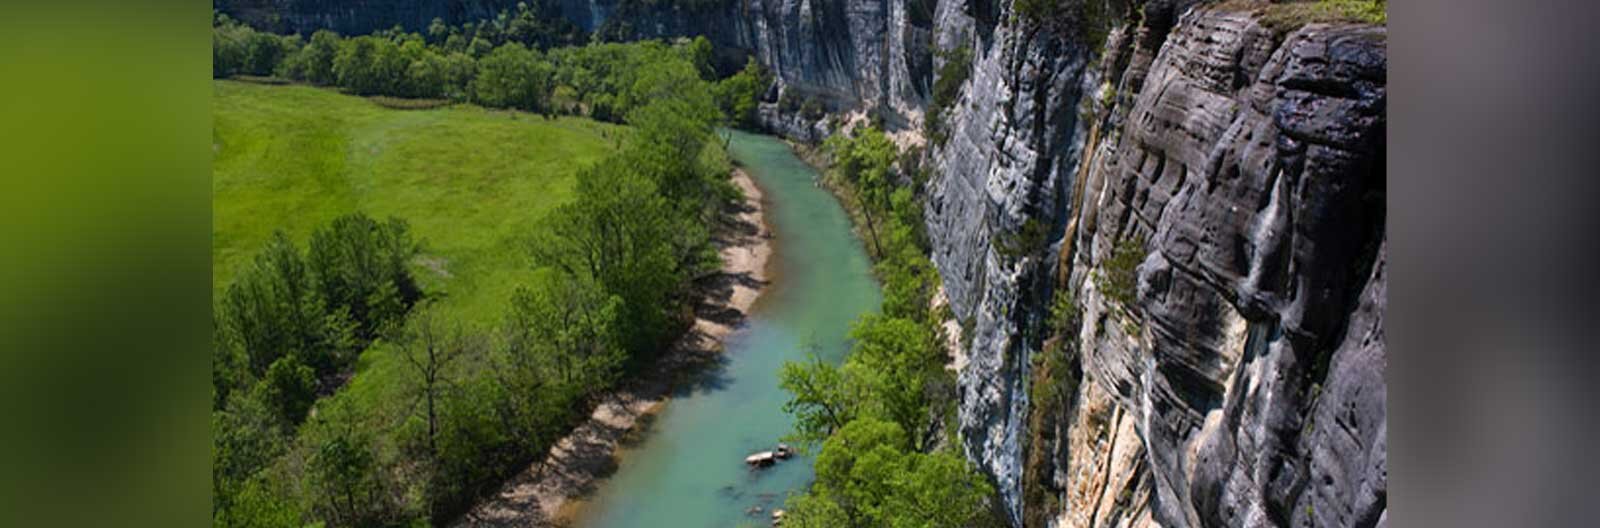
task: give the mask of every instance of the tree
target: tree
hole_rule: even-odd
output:
[[[246,67],[248,54],[247,41],[254,31],[247,26],[237,24],[226,15],[219,14],[214,22],[212,34],[213,63],[213,76],[219,78],[227,77],[242,72]]]
[[[332,64],[332,71],[339,86],[360,94],[374,93],[379,85],[379,81],[373,67],[375,60],[377,39],[363,36],[347,39],[341,42]]]
[[[287,497],[266,478],[256,477],[243,483],[226,508],[215,511],[214,526],[230,528],[247,528],[281,526],[298,526],[302,524],[301,512],[289,497]]]
[[[616,319],[624,301],[619,297],[607,295],[582,277],[556,273],[544,273],[532,288],[519,288],[513,298],[511,315],[508,320],[507,346],[521,367],[539,369],[565,385],[586,393],[611,385],[625,356],[617,339]]]
[[[907,319],[927,323],[931,299],[938,286],[939,277],[931,262],[921,254],[919,249],[903,240],[911,235],[901,234],[910,228],[896,221],[890,237],[891,255],[878,263],[875,268],[883,284],[883,298],[882,311],[885,316]]]
[[[302,80],[318,85],[333,85],[337,80],[333,70],[334,59],[338,52],[341,40],[337,34],[327,30],[319,30],[313,33],[309,42],[285,62],[285,76],[293,79]]]
[[[343,311],[356,323],[358,336],[367,339],[375,338],[390,325],[399,321],[399,316],[421,298],[421,290],[409,269],[409,264],[420,249],[411,238],[408,225],[402,220],[393,218],[381,223],[361,213],[352,213],[337,218],[327,226],[313,233],[307,257],[320,298],[325,299],[331,311]]]
[[[474,92],[478,100],[486,106],[520,109],[530,111],[541,111],[548,92],[553,70],[549,63],[544,61],[537,52],[529,50],[521,44],[513,42],[501,46],[479,61],[479,72],[474,84]]]
[[[236,346],[242,353],[250,372],[258,376],[264,374],[272,363],[287,354],[300,353],[307,363],[319,369],[331,368],[337,357],[350,348],[350,334],[341,314],[327,310],[324,298],[314,289],[309,268],[297,249],[282,232],[277,232],[248,268],[241,272],[225,291],[219,309],[224,346]]]
[[[451,365],[462,356],[481,352],[481,342],[474,336],[466,334],[458,323],[448,327],[431,309],[423,309],[413,315],[397,341],[397,346],[410,369],[410,379],[417,398],[424,406],[427,429],[426,443],[430,457],[438,453],[436,441],[439,429],[438,409],[442,391],[453,382],[450,371]]]
[[[954,104],[971,71],[972,52],[968,46],[963,45],[949,50],[939,50],[934,53],[944,61],[936,76],[930,105],[925,123],[927,137],[935,144],[943,145],[949,136],[944,120],[945,115]],[[1018,2],[1019,11],[1026,3],[1040,4],[1045,2],[1030,0]]]
[[[302,422],[315,400],[317,385],[313,370],[300,361],[297,355],[288,355],[278,359],[271,364],[261,382],[259,390],[263,391],[263,399],[277,414],[287,427],[292,427]]]
[[[235,391],[229,398],[224,409],[211,413],[213,497],[217,499],[213,507],[224,511],[231,506],[229,499],[237,494],[237,489],[285,450],[282,422],[260,395],[251,391]]]
[[[792,395],[782,409],[795,417],[795,431],[793,438],[802,445],[811,446],[818,445],[853,419],[855,398],[840,369],[824,362],[812,353],[804,363],[785,362],[780,373],[780,386]]]
[[[319,414],[317,427],[306,439],[313,450],[307,462],[305,484],[313,502],[313,510],[330,525],[349,526],[380,525],[385,514],[385,504],[383,484],[378,475],[378,459],[373,449],[371,432],[357,423],[357,419],[347,400],[339,400],[337,405],[326,408],[326,419]]]
[[[444,43],[451,34],[451,29],[440,17],[434,17],[427,28],[428,43],[437,45]]]
[[[478,71],[478,63],[470,56],[461,52],[451,52],[445,59],[445,96],[454,101],[466,101],[472,98],[471,88]]]
[[[845,368],[845,376],[861,386],[865,394],[859,404],[869,413],[894,422],[912,438],[907,447],[921,449],[929,444],[937,424],[932,418],[931,408],[938,394],[931,390],[941,385],[950,374],[945,370],[943,350],[929,324],[922,324],[906,319],[868,315],[859,320],[850,334],[856,345]]]
[[[1101,261],[1099,268],[1093,275],[1094,284],[1102,293],[1115,302],[1125,314],[1131,316],[1135,305],[1135,298],[1137,291],[1137,267],[1146,257],[1144,236],[1139,233],[1119,239],[1115,242],[1109,255]]]
[[[245,41],[246,49],[245,63],[244,68],[247,73],[254,75],[264,76],[273,74],[278,65],[291,50],[283,38],[271,33],[250,31]]]
[[[927,527],[954,528],[978,525],[987,520],[987,504],[993,488],[958,455],[945,452],[929,454],[904,449],[907,442],[905,432],[892,422],[863,417],[855,419],[826,441],[816,461],[816,479],[809,492],[789,499],[790,513],[785,520],[786,525],[810,527]]]
[[[878,218],[891,208],[889,199],[893,191],[891,169],[898,156],[897,147],[877,128],[869,126],[850,135],[836,135],[826,140],[824,146],[833,158],[835,168],[845,180],[853,185],[859,208],[864,216],[875,254],[881,257],[885,255],[878,231]]]
[[[717,99],[722,110],[733,124],[742,128],[753,129],[758,126],[757,113],[759,99],[769,82],[766,71],[751,57],[742,71],[721,81],[715,87]]]
[[[904,465],[905,469],[891,477],[892,493],[888,494],[881,511],[888,522],[881,525],[899,528],[959,528],[985,525],[983,521],[991,521],[988,511],[988,500],[993,494],[993,488],[983,476],[972,469],[962,455],[945,451],[928,454],[912,453]]]
[[[905,433],[894,423],[865,417],[853,420],[826,441],[815,462],[816,480],[810,493],[837,504],[847,522],[845,526],[886,526],[882,505],[894,491],[892,487],[894,476],[905,470],[902,451],[906,443]]]
[[[408,95],[413,97],[428,98],[436,98],[444,96],[450,88],[450,76],[449,65],[446,59],[431,51],[424,50],[419,53],[417,58],[411,60],[407,68],[407,75]]]
[[[400,95],[399,90],[403,83],[406,69],[409,64],[393,40],[373,36],[361,36],[343,40],[331,66],[338,85],[359,95]]]
[[[716,73],[712,63],[713,59],[713,46],[705,36],[697,36],[684,47],[685,57],[698,73],[701,79],[708,81],[715,79]]]
[[[691,224],[676,213],[651,180],[624,164],[613,161],[579,172],[575,199],[559,208],[547,218],[543,239],[533,247],[536,261],[596,284],[622,301],[622,328],[626,328],[628,348],[635,353],[653,349],[667,333],[674,291],[687,278],[676,262],[674,244],[677,234]]]

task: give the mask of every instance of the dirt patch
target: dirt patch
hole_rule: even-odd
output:
[[[453,278],[453,274],[448,269],[448,260],[443,257],[423,255],[425,256],[419,256],[414,260],[417,264],[426,268],[442,278],[447,279]]]

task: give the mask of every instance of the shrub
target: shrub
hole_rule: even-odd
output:
[[[1145,239],[1142,233],[1119,240],[1115,243],[1109,256],[1101,261],[1099,269],[1094,273],[1095,285],[1106,297],[1116,303],[1124,314],[1131,317],[1135,306],[1137,285],[1137,267],[1145,258]]]
[[[1380,0],[1307,0],[1279,3],[1269,3],[1258,0],[1231,0],[1220,5],[1221,9],[1253,12],[1257,14],[1262,25],[1279,34],[1287,33],[1311,23],[1354,23],[1387,24],[1387,1]]]
[[[1029,218],[1017,232],[998,234],[992,242],[996,252],[1005,257],[1014,259],[1026,255],[1043,248],[1049,237],[1049,225],[1036,219]]]
[[[953,49],[936,52],[936,55],[943,59],[944,63],[939,69],[933,86],[932,101],[925,120],[926,136],[936,144],[943,145],[948,138],[945,121],[946,114],[959,97],[961,87],[965,84],[971,72],[972,53],[968,46],[963,45]]]
[[[808,120],[813,121],[821,119],[825,114],[825,110],[823,104],[814,95],[807,97],[801,107],[801,116]]]

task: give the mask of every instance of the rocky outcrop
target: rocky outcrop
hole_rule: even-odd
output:
[[[1062,277],[1084,307],[1079,335],[1084,384],[1105,392],[1139,433],[1145,464],[1106,475],[1134,483],[1111,524],[1144,520],[1167,526],[1374,526],[1386,513],[1384,350],[1383,340],[1386,53],[1382,27],[1311,25],[1283,35],[1263,27],[1252,14],[1200,8],[1179,13],[1166,36],[1160,19],[1113,38],[1101,66],[1110,94],[1085,150],[1079,206],[1073,209]],[[1093,280],[1118,240],[1148,239],[1132,307],[1106,297]],[[1053,479],[1071,489],[1074,474],[1104,463],[1091,453],[1068,448]],[[1088,504],[1068,500],[1060,518],[1069,520]]]
[[[1267,28],[1256,15],[1181,2],[1149,2],[1109,35],[1103,50],[1075,49],[1073,38],[1003,16],[986,23],[982,4],[952,5],[950,18],[965,18],[976,57],[971,79],[955,109],[949,143],[931,153],[941,175],[932,186],[926,210],[935,257],[956,315],[973,319],[974,337],[961,378],[961,432],[968,455],[994,476],[1014,523],[1020,523],[1027,432],[1029,361],[1044,339],[1037,333],[1051,288],[1070,288],[1084,313],[1076,339],[1082,371],[1076,395],[1053,421],[1060,429],[1046,446],[1052,474],[1036,476],[1059,498],[1046,517],[1062,525],[1269,526],[1372,526],[1386,512],[1383,310],[1385,31],[1377,26],[1312,25],[1286,33]],[[1136,297],[1127,304],[1107,297],[1094,281],[1117,242],[1145,239]],[[994,242],[1021,234],[1031,221],[1051,225],[1051,249],[1018,255],[1002,255]]]
[[[1021,232],[1031,223],[1042,223],[1058,234],[1066,203],[1065,182],[1070,181],[1074,155],[1072,140],[1078,127],[1076,110],[1089,51],[1066,34],[1011,24],[998,25],[982,16],[983,5],[952,3],[941,7],[940,20],[966,18],[967,34],[951,35],[944,47],[969,46],[974,56],[971,76],[949,119],[949,142],[933,151],[931,164],[936,170],[925,209],[933,252],[955,315],[973,324],[969,364],[960,373],[960,431],[967,454],[995,477],[1006,510],[1015,523],[1021,516],[1020,482],[1026,406],[1027,359],[1038,347],[1039,337],[1030,333],[1041,321],[1051,261],[1031,256],[1001,255],[993,241]]]

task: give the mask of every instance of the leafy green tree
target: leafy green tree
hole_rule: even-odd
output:
[[[225,510],[231,507],[232,498],[236,496],[240,487],[285,450],[282,422],[260,394],[252,391],[235,391],[229,398],[225,408],[211,413],[213,506],[214,510]]]
[[[848,135],[836,135],[825,140],[824,147],[832,156],[836,172],[853,186],[857,201],[873,244],[874,254],[881,257],[886,253],[877,229],[881,218],[891,207],[890,198],[893,192],[892,168],[898,156],[898,149],[879,129],[870,126]]]
[[[481,37],[472,39],[468,44],[466,49],[471,56],[478,59],[481,59],[489,55],[495,48],[494,44],[489,40]]]
[[[212,31],[213,69],[213,77],[223,78],[242,72],[247,67],[248,49],[248,39],[255,33],[250,28],[236,23],[226,15],[219,14],[215,20]]]
[[[464,53],[468,52],[469,45],[469,40],[461,34],[453,33],[446,38],[441,47],[444,52],[451,53]]]
[[[980,525],[989,519],[987,507],[993,488],[958,455],[945,452],[926,454],[904,448],[908,442],[905,432],[892,422],[863,417],[855,419],[826,441],[816,461],[816,480],[808,492],[790,499],[785,525],[845,527],[942,527],[954,528]]]
[[[854,418],[857,397],[840,370],[812,354],[804,363],[785,362],[780,373],[780,387],[792,395],[782,409],[795,417],[795,432],[791,437],[803,446],[817,446],[835,432],[841,429]]]
[[[486,106],[512,108],[533,111],[541,110],[550,89],[553,67],[535,52],[518,43],[509,43],[499,47],[479,61],[479,72],[473,86],[475,95],[479,101]]]
[[[581,277],[547,272],[530,288],[519,288],[514,297],[508,323],[507,345],[517,361],[527,368],[539,369],[550,378],[584,392],[611,386],[625,357],[617,338],[617,318],[623,302],[620,297],[608,295]]]
[[[972,52],[968,46],[963,45],[953,49],[936,51],[936,55],[944,61],[936,75],[930,104],[925,121],[926,136],[935,144],[942,145],[948,140],[946,113],[950,111],[959,96],[960,88],[964,85],[971,73]],[[1025,3],[1046,4],[1049,0],[1022,0],[1017,3],[1019,11]]]
[[[445,70],[445,89],[444,96],[454,101],[466,101],[472,98],[472,86],[478,72],[478,63],[471,56],[461,52],[453,52],[446,56],[444,64]]]
[[[705,36],[700,35],[691,40],[684,48],[686,58],[699,74],[700,78],[707,81],[715,79],[716,74],[713,63],[713,46]]]
[[[238,528],[300,526],[302,522],[302,513],[292,499],[280,490],[268,478],[258,477],[250,479],[241,486],[237,493],[232,499],[228,508],[214,512],[214,525],[219,527]]]
[[[673,206],[685,208],[687,214],[694,214],[706,221],[725,197],[718,189],[728,186],[727,167],[705,162],[702,156],[710,143],[716,111],[706,98],[692,99],[663,95],[657,99],[631,112],[627,121],[635,129],[619,158],[652,181]],[[705,248],[683,248],[692,251]]]
[[[397,44],[390,39],[371,36],[360,36],[343,40],[334,58],[332,69],[339,86],[359,95],[399,94],[409,63],[402,54]]]
[[[292,50],[284,38],[271,33],[251,31],[245,41],[246,50],[244,67],[245,73],[262,76],[272,75],[280,62]]]
[[[505,392],[490,379],[477,379],[463,382],[441,401],[439,428],[433,453],[427,460],[429,468],[425,485],[430,520],[436,526],[446,525],[455,519],[478,498],[478,492],[506,473],[508,468],[519,467],[527,462],[527,453],[543,451],[549,443],[539,438],[524,439],[495,412],[495,402],[529,396]],[[535,417],[553,423],[570,423],[566,415],[559,412],[549,412]],[[516,452],[517,442],[528,440],[530,448]]]
[[[629,167],[613,162],[579,172],[575,199],[559,208],[548,217],[544,236],[534,248],[536,260],[570,275],[593,281],[609,294],[622,299],[622,328],[627,329],[629,349],[636,353],[655,349],[666,335],[671,319],[667,307],[677,305],[672,295],[687,278],[678,265],[674,243],[678,234],[692,223],[676,213],[651,180]]]
[[[716,86],[716,95],[722,111],[735,126],[748,129],[758,128],[757,112],[759,99],[769,82],[767,73],[753,57],[747,61],[745,68],[738,73],[719,82]]]
[[[1093,276],[1095,285],[1100,291],[1119,305],[1123,311],[1130,314],[1135,305],[1135,296],[1137,292],[1137,266],[1146,258],[1145,241],[1143,234],[1136,234],[1116,240],[1111,250],[1110,255],[1103,259]]]
[[[883,298],[882,310],[885,315],[924,323],[928,322],[930,301],[938,286],[939,277],[931,262],[920,254],[914,246],[902,240],[911,236],[902,232],[909,230],[902,224],[895,222],[890,247],[903,252],[910,252],[911,256],[899,255],[879,261],[875,269],[883,284]]]
[[[338,52],[341,40],[337,34],[327,30],[320,30],[312,34],[310,41],[297,52],[286,59],[283,75],[288,78],[305,81],[318,85],[332,85],[337,81],[333,68],[334,59]]]
[[[305,484],[312,500],[312,511],[320,518],[333,525],[346,526],[365,526],[382,524],[388,511],[383,483],[379,477],[378,457],[374,451],[371,431],[357,423],[347,402],[343,404],[326,409],[331,416],[307,439],[313,450],[307,462]]]
[[[220,330],[226,343],[242,351],[250,372],[256,375],[264,374],[272,363],[286,355],[299,352],[318,368],[330,368],[337,357],[350,348],[348,328],[339,313],[327,311],[324,298],[313,287],[309,268],[299,252],[284,234],[275,234],[249,267],[242,271],[224,293],[220,308]]]
[[[452,35],[450,27],[439,17],[435,17],[430,23],[427,28],[426,32],[429,44],[441,44],[445,42],[448,37]]]
[[[411,61],[406,70],[408,90],[407,96],[423,98],[437,98],[445,96],[451,85],[449,65],[445,58],[431,51],[425,50],[416,58]]]
[[[881,511],[887,522],[881,525],[899,528],[960,528],[998,524],[989,516],[988,501],[993,494],[993,488],[983,476],[971,468],[962,456],[945,450],[930,454],[915,453],[909,456],[902,471],[892,476],[891,485],[894,491],[887,495]]]
[[[317,381],[312,369],[300,361],[296,355],[288,355],[278,359],[270,365],[258,389],[263,391],[263,399],[290,428],[302,422],[316,398]]]
[[[421,291],[408,266],[420,248],[411,238],[408,225],[402,220],[393,218],[381,223],[361,213],[354,213],[340,217],[312,234],[307,259],[320,298],[326,299],[330,310],[346,312],[356,324],[358,336],[367,339],[375,338],[421,297]]]
[[[860,404],[870,413],[896,423],[914,442],[906,447],[923,448],[928,444],[937,425],[930,410],[938,393],[931,389],[947,384],[945,378],[950,375],[944,368],[944,353],[937,336],[927,324],[920,324],[912,320],[870,315],[859,320],[851,333],[855,346],[849,361],[844,368],[847,377],[860,384],[866,394]]]

